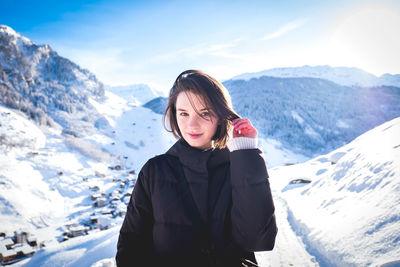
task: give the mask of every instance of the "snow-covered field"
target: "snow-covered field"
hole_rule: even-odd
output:
[[[46,244],[34,256],[14,264],[14,266],[115,266],[114,258],[119,229],[123,216],[100,215],[110,207],[95,208],[91,199],[92,188],[98,186],[98,192],[104,192],[107,196],[115,190],[122,190],[121,195],[132,191],[132,186],[121,186],[121,181],[126,180],[133,182],[142,165],[151,157],[166,151],[176,140],[162,128],[162,116],[131,103],[107,91],[105,100],[102,104],[90,99],[91,104],[108,120],[98,133],[81,138],[62,135],[58,129],[39,128],[21,114],[0,106],[0,136],[1,140],[0,165],[0,232],[11,234],[15,231],[22,230],[35,235],[40,243]],[[257,252],[256,256],[261,266],[374,266],[400,259],[400,161],[400,118],[386,123],[363,135],[351,143],[331,153],[306,162],[288,166],[280,166],[286,163],[304,162],[306,158],[280,149],[280,144],[273,140],[260,140],[270,172],[270,180],[276,205],[276,212],[279,230],[275,249],[270,252]],[[111,218],[106,230],[90,229],[86,235],[59,242],[66,225],[74,223],[86,225],[93,214]],[[288,184],[295,179],[311,180],[310,183]],[[126,208],[125,200],[121,198],[119,207]],[[117,165],[121,166],[121,170],[110,168]],[[130,170],[135,170],[135,174],[128,174]]]
[[[302,164],[273,168],[270,173],[272,187],[279,199],[283,200],[289,209],[288,219],[292,227],[305,243],[308,251],[315,256],[321,266],[378,266],[385,263],[396,261],[400,266],[400,117],[382,125],[364,134],[349,144],[326,155],[321,156]],[[289,182],[297,179],[310,180],[310,183],[303,183],[289,184]]]

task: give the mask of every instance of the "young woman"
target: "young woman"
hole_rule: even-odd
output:
[[[179,139],[166,153],[150,159],[143,167],[138,177],[125,219],[120,231],[116,261],[118,266],[227,266],[257,266],[254,251],[273,250],[277,230],[274,212],[274,206],[269,185],[266,165],[261,152],[257,147],[257,132],[248,119],[242,119],[233,111],[229,94],[222,84],[208,75],[198,70],[188,70],[178,76],[170,92],[168,105],[164,115],[164,122],[167,121],[169,130]],[[228,135],[233,126],[232,138]]]

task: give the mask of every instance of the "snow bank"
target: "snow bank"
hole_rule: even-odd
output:
[[[318,262],[322,265],[351,266],[375,266],[400,259],[400,118],[396,118],[364,134],[349,144],[324,156],[318,157],[305,163],[286,167],[275,168],[270,172],[272,188],[280,191],[280,195],[285,199],[290,209],[288,218],[298,234],[302,236],[311,254],[316,256]],[[288,184],[293,179],[311,180],[311,183]]]
[[[98,267],[115,266],[114,260],[112,258],[115,256],[118,236],[119,227],[115,227],[111,229],[91,234],[87,236],[78,237],[58,244],[49,248],[45,248],[36,253],[32,258],[24,267],[49,266],[67,266],[71,267],[94,266]]]

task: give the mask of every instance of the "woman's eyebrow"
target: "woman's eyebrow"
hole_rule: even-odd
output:
[[[207,108],[202,108],[204,109],[200,109],[200,111],[209,111],[209,109]],[[186,111],[186,109],[180,108],[176,109],[179,111]]]

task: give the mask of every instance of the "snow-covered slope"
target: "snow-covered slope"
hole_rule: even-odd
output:
[[[340,85],[349,86],[357,86],[370,87],[381,86],[383,85],[400,87],[400,75],[385,74],[379,77],[357,68],[343,67],[332,67],[327,65],[323,66],[309,66],[298,67],[276,68],[253,73],[246,73],[233,77],[232,80],[249,80],[253,78],[258,78],[263,76],[267,76],[284,78],[307,77],[325,79],[336,83]]]
[[[119,233],[119,227],[112,227],[114,228],[99,232],[95,232],[88,236],[79,237],[63,243],[58,244],[48,249],[44,249],[38,252],[30,261],[23,265],[26,267],[49,266],[90,267],[88,266],[99,267],[114,267],[115,263],[113,259],[115,257],[117,241]]]
[[[107,90],[125,99],[129,102],[137,105],[141,105],[146,103],[155,98],[161,96],[161,93],[145,84],[134,84],[136,85],[118,86],[109,86],[108,85]]]
[[[166,97],[158,97],[149,101],[142,106],[150,109],[154,112],[163,115],[165,111],[168,104],[168,98]]]
[[[50,125],[58,124],[69,131],[85,133],[94,130],[94,122],[100,118],[88,101],[89,97],[100,101],[104,95],[104,86],[93,74],[65,58],[61,57],[47,45],[37,45],[7,26],[0,25],[0,104],[22,111],[39,124]]]
[[[288,218],[294,228],[303,239],[307,245],[309,252],[316,257],[321,266],[375,266],[394,261],[400,265],[400,118],[396,118],[362,135],[352,142],[326,155],[318,157],[305,163],[296,165],[276,168],[270,171],[270,181],[276,195],[285,201],[290,211]],[[295,179],[311,180],[311,183],[288,184]]]
[[[103,236],[97,233],[96,225],[89,222],[92,215],[100,216],[108,227],[118,227],[122,223],[123,213],[126,208],[127,194],[131,192],[138,172],[143,164],[151,157],[165,152],[176,140],[162,129],[161,116],[145,108],[132,106],[125,100],[106,91],[105,99],[99,103],[92,99],[90,100],[97,113],[102,115],[106,121],[102,131],[80,137],[62,134],[61,130],[37,126],[27,119],[23,113],[0,106],[0,232],[10,236],[16,231],[23,231],[36,236],[39,243],[44,243],[49,250],[58,249],[66,250],[64,255],[69,254],[66,247],[73,246],[77,241],[73,239],[61,243],[57,242],[64,238],[63,234],[72,223],[88,229],[89,236],[81,241],[93,245],[99,240],[91,241],[92,235]],[[95,207],[91,196],[96,193],[104,193],[105,207]],[[47,257],[45,261],[52,261],[51,254]],[[99,252],[97,258],[106,255]]]

